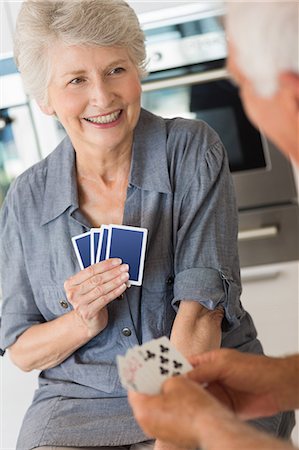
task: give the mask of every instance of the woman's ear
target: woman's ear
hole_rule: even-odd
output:
[[[47,115],[54,115],[55,113],[55,112],[52,106],[41,103],[38,103],[38,105],[42,112]]]

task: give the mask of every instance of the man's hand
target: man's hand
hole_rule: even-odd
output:
[[[288,410],[299,406],[299,356],[283,358],[275,358],[258,355],[245,354],[235,350],[221,349],[199,355],[190,359],[195,368],[186,376],[199,383],[208,383],[207,390],[223,403],[235,412],[241,419],[250,419],[263,416],[271,416],[282,410]]]
[[[153,450],[192,450],[190,449],[184,448],[180,446],[180,447],[173,445],[169,443],[158,440],[155,443]]]
[[[230,450],[250,449],[261,450],[295,450],[289,442],[277,439],[270,435],[259,431],[241,421],[200,385],[185,377],[182,376],[168,379],[164,384],[160,395],[152,396],[129,391],[129,401],[133,409],[136,420],[148,435],[161,440],[156,442],[155,450],[173,450],[177,447],[186,449],[203,448],[207,450],[217,450],[221,449]]]
[[[170,444],[185,448],[197,448],[201,442],[201,430],[206,428],[204,424],[206,416],[210,424],[210,415],[223,417],[232,416],[231,412],[227,410],[199,384],[181,376],[168,379],[163,385],[161,395],[151,396],[130,391],[128,397],[136,418],[138,422],[147,434]],[[159,445],[155,450],[160,450]]]

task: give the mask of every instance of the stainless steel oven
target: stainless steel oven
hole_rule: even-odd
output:
[[[291,163],[249,122],[244,112],[236,87],[230,80],[224,65],[227,53],[225,32],[223,25],[223,2],[196,2],[198,3],[141,15],[140,19],[147,38],[147,52],[149,63],[149,74],[143,83],[142,103],[145,108],[159,115],[166,117],[178,116],[205,120],[217,131],[225,145],[235,185],[239,211],[239,248],[242,267],[262,264],[299,259],[299,241],[298,237],[299,217],[296,187]]]

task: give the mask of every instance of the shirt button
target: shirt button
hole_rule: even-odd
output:
[[[67,302],[63,299],[59,301],[60,304],[62,308],[67,309],[69,306]]]
[[[124,327],[122,330],[122,334],[127,337],[128,337],[132,334],[131,330],[127,327]]]
[[[166,281],[167,286],[168,285],[172,285],[174,282],[174,277],[173,276],[169,276]]]

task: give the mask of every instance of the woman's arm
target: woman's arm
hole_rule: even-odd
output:
[[[24,371],[30,371],[35,369],[42,370],[56,366],[62,362],[76,350],[91,339],[88,335],[88,331],[74,310],[62,316],[47,323],[34,325],[29,328],[19,337],[15,343],[8,348],[8,352],[14,364]]]
[[[74,309],[66,314],[49,322],[33,325],[20,335],[16,342],[8,348],[12,361],[21,369],[25,371],[36,369],[43,370],[58,365],[79,348],[103,330],[108,322],[108,316],[106,305],[118,297],[125,291],[128,278],[128,266],[117,259],[111,259],[91,266],[68,279],[65,283],[65,289],[68,300]]]
[[[174,322],[171,334],[171,340],[177,349],[179,350],[187,357],[213,349],[219,348],[221,343],[221,324],[223,316],[223,311],[221,308],[211,311],[206,308],[199,303],[191,300],[184,300],[186,301],[181,301],[177,315]]]

